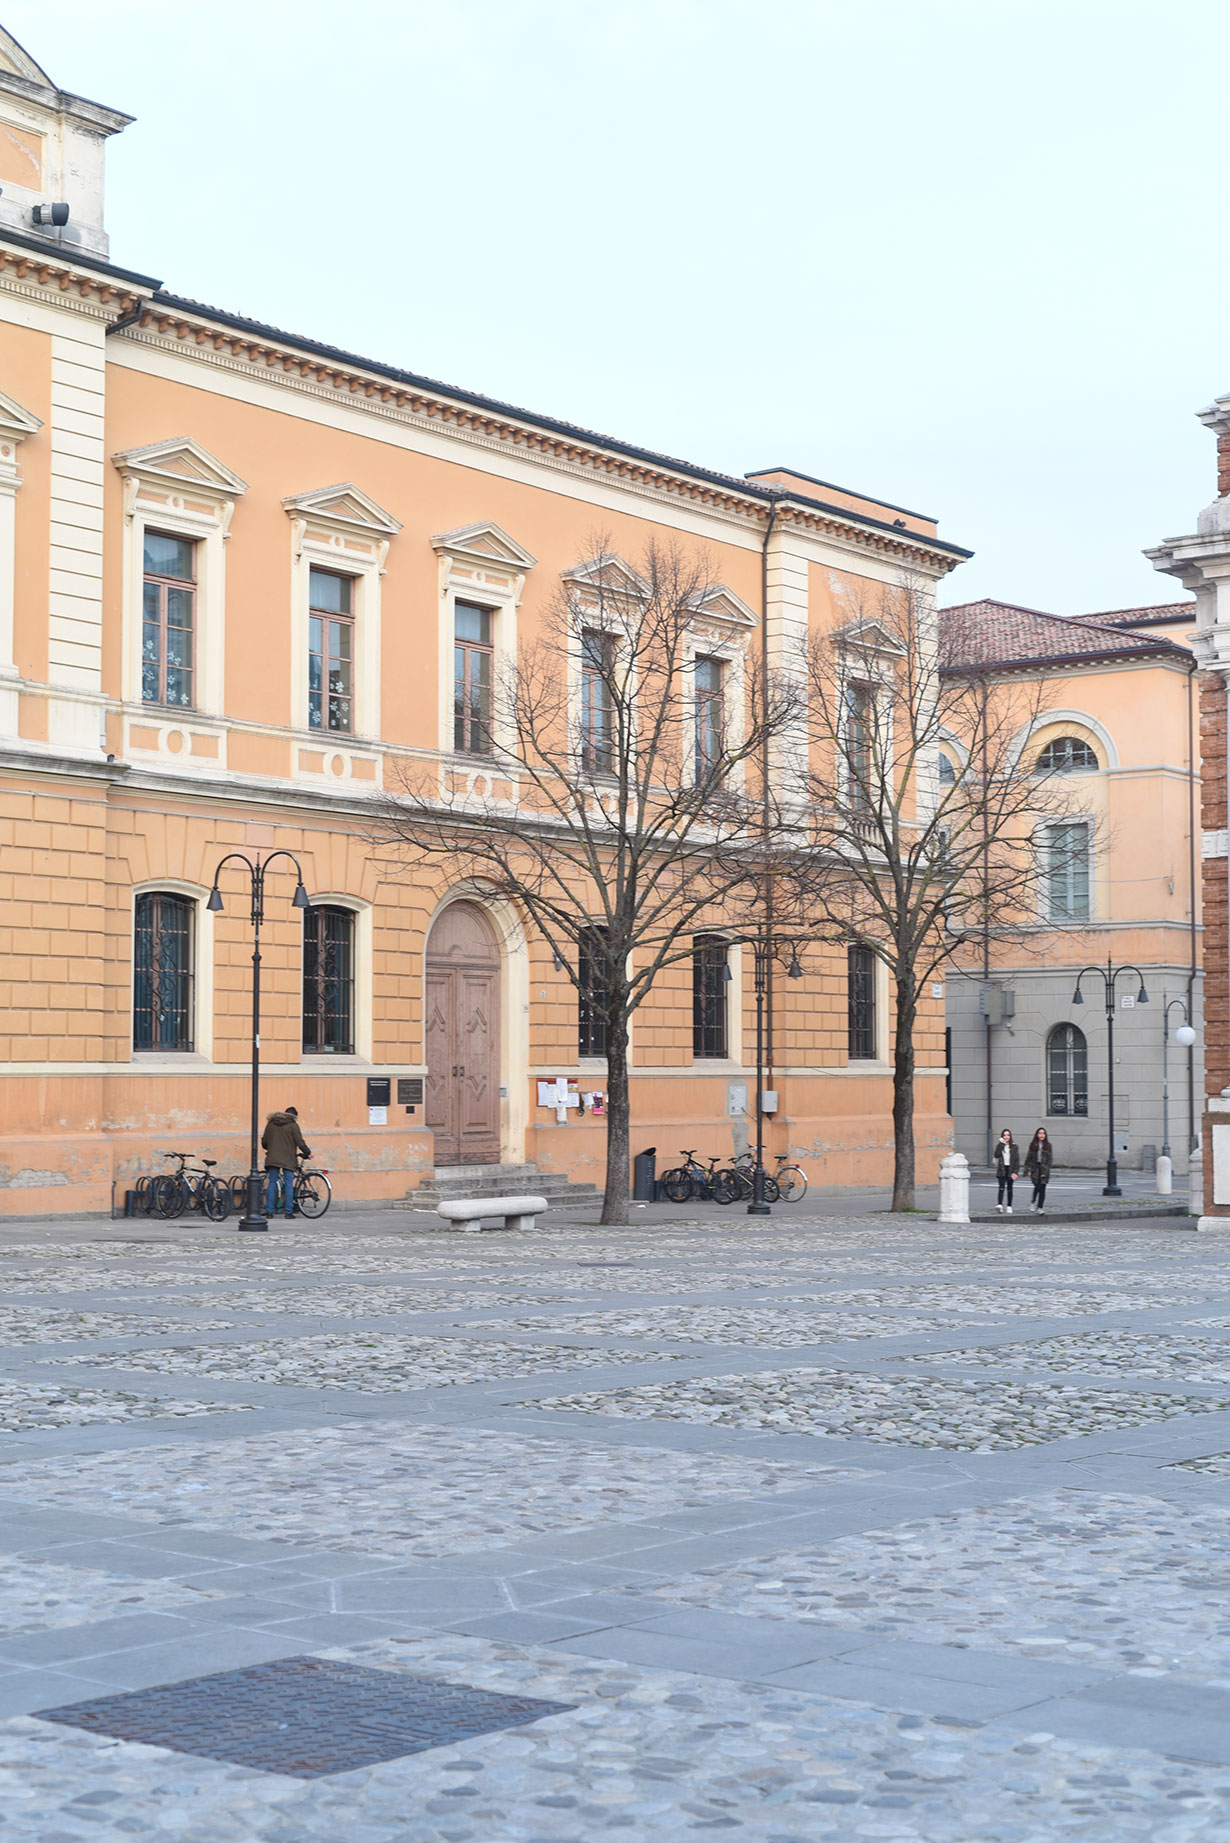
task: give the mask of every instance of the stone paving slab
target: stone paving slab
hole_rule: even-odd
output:
[[[162,1416],[39,1427],[0,1442],[0,1545],[14,1555],[8,1625],[0,1589],[0,1814],[17,1843],[180,1834],[211,1843],[587,1843],[607,1830],[645,1840],[716,1827],[755,1843],[968,1843],[1230,1839],[1230,1598],[1230,1398],[1199,1377],[1220,1360],[1230,1295],[1230,1247],[1145,1224],[1068,1229],[1015,1219],[990,1233],[828,1214],[758,1226],[712,1220],[609,1231],[568,1226],[463,1252],[422,1231],[278,1229],[251,1251],[223,1232],[97,1240],[86,1228],[0,1240],[0,1291],[70,1342],[21,1343],[8,1369],[15,1389],[76,1388],[92,1364],[137,1356],[186,1373],[157,1376]],[[307,1653],[569,1704],[570,1713],[309,1784],[38,1721],[31,1711]],[[467,1362],[454,1381],[364,1400],[392,1338]],[[590,1376],[478,1378],[491,1346],[521,1364],[584,1351]],[[1103,1364],[1095,1375],[1039,1369],[1037,1345]],[[731,1422],[674,1410],[707,1392],[725,1394]],[[816,1415],[817,1371],[858,1413]],[[314,1360],[324,1349],[345,1351],[346,1386]],[[283,1347],[268,1380],[243,1392],[274,1344]],[[799,1343],[820,1325],[849,1334],[838,1344]],[[611,1412],[631,1394],[647,1412]]]

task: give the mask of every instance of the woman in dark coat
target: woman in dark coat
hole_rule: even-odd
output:
[[[1019,1149],[1009,1129],[1004,1128],[995,1149],[994,1164],[998,1187],[997,1211],[1005,1213],[1005,1196],[1007,1213],[1012,1213],[1013,1183],[1019,1172]]]
[[[1053,1148],[1045,1127],[1039,1127],[1029,1145],[1024,1166],[1024,1175],[1033,1181],[1031,1209],[1043,1214],[1046,1190],[1051,1172],[1053,1159]]]

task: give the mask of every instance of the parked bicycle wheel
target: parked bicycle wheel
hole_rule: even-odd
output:
[[[149,1174],[143,1174],[138,1177],[134,1186],[134,1209],[136,1214],[148,1216],[151,1212],[150,1206],[151,1200],[151,1178]]]
[[[724,1168],[714,1172],[712,1183],[714,1201],[721,1205],[728,1205],[736,1201],[740,1193],[739,1177],[733,1168]]]
[[[669,1200],[676,1203],[682,1203],[691,1199],[693,1191],[693,1177],[691,1171],[683,1167],[666,1171],[661,1180],[662,1191]]]
[[[766,1172],[764,1178],[764,1199],[766,1203],[772,1204],[781,1200],[781,1192],[777,1179],[773,1176]]]
[[[237,1211],[247,1209],[249,1175],[236,1173],[229,1180],[229,1185],[232,1209]]]
[[[161,1173],[151,1177],[149,1191],[149,1213],[153,1216],[165,1220],[181,1213],[183,1206],[179,1199],[180,1188],[177,1176],[167,1173]]]
[[[201,1204],[205,1216],[211,1221],[220,1222],[226,1219],[231,1213],[232,1202],[230,1185],[225,1179],[209,1177],[203,1181],[200,1192]]]
[[[331,1186],[327,1173],[318,1171],[300,1173],[296,1181],[294,1195],[295,1209],[308,1218],[317,1218],[323,1215],[329,1207],[332,1195]]]
[[[785,1166],[774,1175],[782,1200],[788,1202],[801,1201],[805,1195],[808,1187],[807,1177],[798,1166]]]
[[[751,1168],[743,1165],[731,1168],[737,1184],[737,1200],[749,1200],[753,1193],[753,1180]]]

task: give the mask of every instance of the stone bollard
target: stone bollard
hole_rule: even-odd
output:
[[[1155,1169],[1156,1190],[1158,1195],[1170,1195],[1172,1191],[1172,1161],[1170,1157],[1164,1154],[1158,1156]]]
[[[970,1182],[968,1161],[963,1154],[955,1152],[948,1155],[942,1160],[940,1170],[940,1205],[938,1221],[942,1222],[969,1223],[969,1188]]]

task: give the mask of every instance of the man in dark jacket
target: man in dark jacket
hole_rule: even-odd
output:
[[[310,1149],[305,1142],[298,1124],[297,1109],[290,1107],[285,1110],[272,1112],[268,1117],[261,1142],[266,1154],[265,1163],[267,1177],[266,1215],[272,1215],[275,1209],[279,1177],[283,1187],[283,1210],[287,1218],[294,1216],[294,1175],[297,1170],[299,1156],[310,1157]]]

